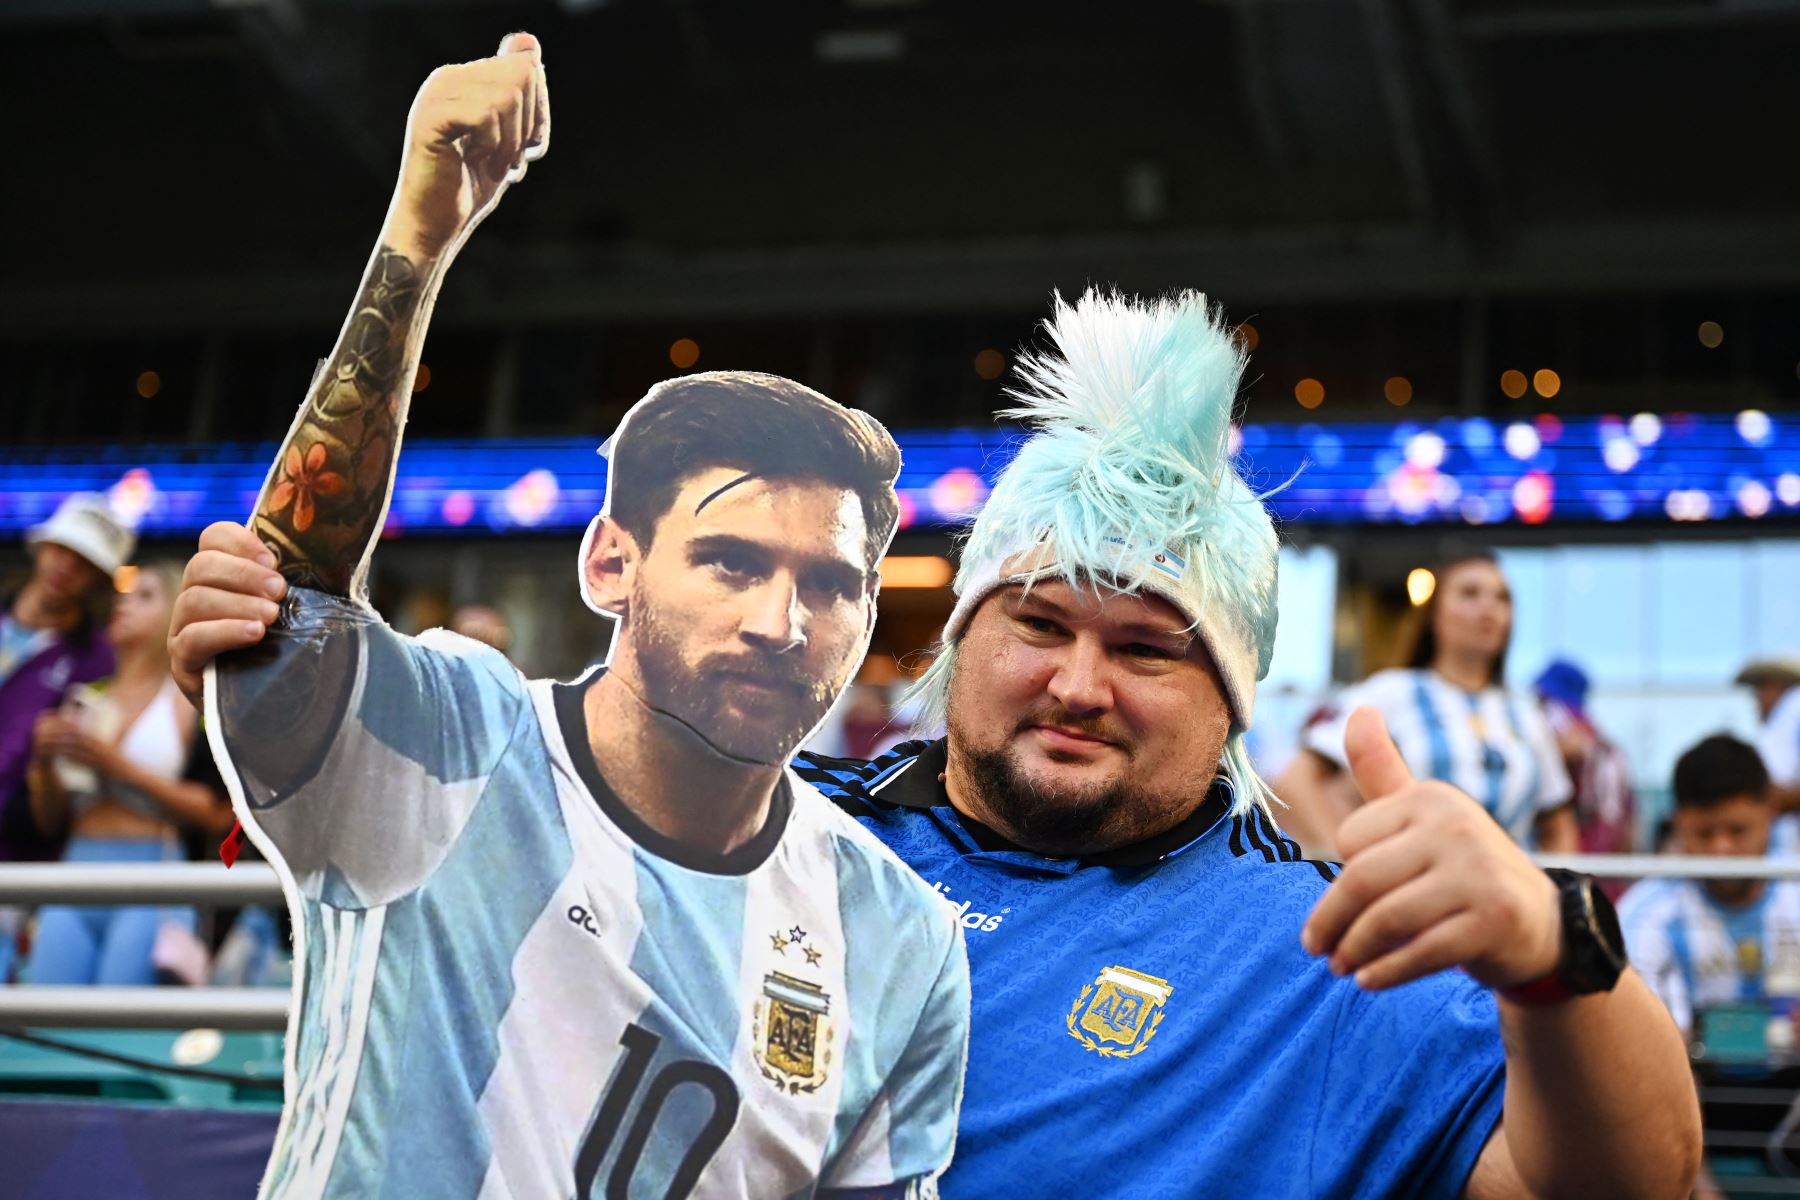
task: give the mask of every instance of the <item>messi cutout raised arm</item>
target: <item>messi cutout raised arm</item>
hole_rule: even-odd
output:
[[[786,768],[787,758],[865,650],[899,455],[881,426],[789,381],[749,374],[693,376],[654,389],[620,427],[624,444],[672,448],[646,503],[610,501],[582,558],[589,601],[620,623],[612,661],[572,685],[523,678],[498,652],[442,631],[402,638],[366,606],[365,573],[388,500],[406,408],[432,304],[454,252],[548,143],[548,96],[537,41],[519,33],[493,58],[434,71],[414,101],[399,188],[348,322],[279,453],[250,524],[291,589],[266,638],[232,589],[247,570],[243,528],[215,527],[204,535],[176,616],[177,671],[226,649],[250,647],[206,669],[209,734],[247,831],[280,871],[296,920],[296,998],[287,1046],[287,1101],[263,1196],[931,1196],[953,1144],[968,1019],[967,967],[959,927],[926,885]],[[713,751],[702,759],[670,752],[690,724]],[[708,805],[740,835],[699,837]],[[675,605],[710,587],[708,612],[683,617]],[[719,448],[705,437],[733,419],[752,421]]]

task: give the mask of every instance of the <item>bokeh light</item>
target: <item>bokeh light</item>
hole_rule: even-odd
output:
[[[1417,467],[1431,469],[1441,466],[1445,458],[1447,449],[1444,438],[1435,432],[1425,431],[1417,434],[1408,440],[1404,451],[1407,461]]]
[[[1391,405],[1402,408],[1409,403],[1413,397],[1413,387],[1408,379],[1402,376],[1396,376],[1386,379],[1383,388],[1384,396]]]
[[[979,474],[966,468],[959,467],[944,473],[930,486],[930,498],[933,507],[942,518],[957,519],[970,515],[986,497],[987,487]]]
[[[1710,320],[1700,322],[1697,331],[1697,336],[1700,343],[1707,349],[1716,349],[1721,345],[1724,339],[1724,332],[1720,323]]]
[[[1553,508],[1554,488],[1551,477],[1543,471],[1531,471],[1522,476],[1514,485],[1512,494],[1513,506],[1521,521],[1528,524],[1540,524],[1547,520]]]
[[[1301,380],[1295,386],[1294,393],[1296,400],[1307,409],[1316,409],[1324,402],[1325,390],[1321,382],[1316,379],[1308,377]]]
[[[1638,445],[1646,447],[1652,445],[1660,438],[1662,431],[1662,420],[1653,413],[1641,412],[1631,418],[1628,428],[1630,436]]]
[[[1765,411],[1750,409],[1739,413],[1734,424],[1739,436],[1752,445],[1762,445],[1770,439],[1773,431],[1773,423]]]
[[[1539,396],[1548,399],[1557,396],[1562,386],[1562,382],[1559,375],[1556,371],[1545,368],[1535,372],[1532,379],[1533,388]]]
[[[1541,448],[1541,439],[1539,433],[1531,424],[1523,422],[1515,422],[1507,426],[1503,438],[1503,443],[1508,454],[1521,461],[1527,461],[1534,457]]]
[[[138,395],[145,399],[151,399],[157,395],[161,387],[160,375],[155,370],[146,370],[138,375],[136,381],[136,390]]]
[[[442,508],[443,516],[449,524],[459,527],[465,525],[473,518],[476,508],[475,500],[468,491],[459,491],[451,492],[445,499]]]
[[[1739,510],[1746,516],[1752,518],[1759,518],[1767,514],[1772,504],[1772,495],[1768,487],[1759,481],[1751,480],[1743,484],[1737,491],[1736,499]]]
[[[694,339],[683,337],[672,343],[668,353],[671,364],[681,370],[691,369],[697,362],[700,355],[700,347]]]
[[[507,488],[503,502],[506,512],[519,525],[532,526],[539,524],[550,514],[560,493],[558,478],[549,470],[540,468],[529,472]]]
[[[1253,353],[1258,349],[1260,342],[1260,334],[1254,325],[1249,322],[1244,322],[1236,329],[1236,335],[1242,349],[1246,353]]]
[[[980,378],[991,381],[999,379],[1004,373],[1006,368],[1006,357],[998,350],[993,348],[984,348],[975,355],[973,367]]]
[[[891,555],[883,558],[878,567],[883,588],[940,588],[949,586],[955,571],[948,559],[940,556],[897,556]]]
[[[1603,459],[1608,468],[1616,473],[1625,473],[1636,467],[1641,457],[1641,453],[1636,443],[1627,437],[1610,437],[1605,440],[1602,452]]]
[[[1410,571],[1406,580],[1406,588],[1410,602],[1415,607],[1421,606],[1429,601],[1435,590],[1437,580],[1433,572],[1421,566]]]
[[[1523,372],[1515,369],[1508,369],[1501,374],[1500,381],[1500,387],[1502,391],[1508,398],[1516,400],[1522,398],[1526,393],[1528,386],[1527,378]]]
[[[1800,473],[1782,473],[1776,480],[1775,494],[1782,504],[1789,507],[1800,506]]]
[[[1664,505],[1666,514],[1672,519],[1678,521],[1705,521],[1711,514],[1712,503],[1710,496],[1704,491],[1696,489],[1677,489],[1668,493]]]
[[[149,471],[141,466],[126,471],[106,493],[108,506],[123,524],[134,530],[140,526],[157,498],[157,487]]]

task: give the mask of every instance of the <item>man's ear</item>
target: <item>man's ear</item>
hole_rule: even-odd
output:
[[[629,602],[641,553],[635,538],[610,516],[602,514],[596,518],[587,538],[582,565],[583,596],[594,610],[622,619],[628,616]]]

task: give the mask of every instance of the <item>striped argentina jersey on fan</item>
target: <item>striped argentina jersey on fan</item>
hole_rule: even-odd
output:
[[[1495,686],[1471,693],[1427,669],[1392,669],[1378,672],[1340,696],[1333,716],[1307,729],[1306,745],[1342,767],[1345,763],[1344,738],[1349,712],[1365,704],[1379,709],[1403,758],[1416,776],[1447,782],[1477,799],[1520,845],[1531,847],[1536,816],[1572,801],[1573,787],[1546,717],[1535,702]]]
[[[661,839],[609,791],[591,754],[582,708],[583,686],[525,680],[498,652],[441,631],[409,640],[350,603],[296,588],[267,651],[209,673],[207,700],[215,752],[228,756],[238,815],[281,872],[296,918],[296,1010],[288,1040],[288,1100],[262,1194],[266,1197],[802,1197],[841,1188],[926,1196],[951,1156],[968,1029],[967,965],[960,931],[931,891],[875,840],[788,771],[764,829],[744,848],[716,857]]]
[[[1631,964],[1661,999],[1683,1030],[1696,1031],[1696,1014],[1715,1005],[1760,1004],[1777,995],[1800,999],[1800,881],[1770,881],[1755,900],[1743,906],[1724,906],[1702,884],[1692,880],[1652,879],[1636,883],[1619,901],[1618,914]]]

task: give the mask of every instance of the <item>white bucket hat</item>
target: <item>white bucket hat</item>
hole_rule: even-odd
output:
[[[78,554],[110,577],[129,560],[135,547],[135,535],[124,525],[100,493],[75,493],[64,499],[49,520],[33,527],[27,534],[27,543],[34,546],[42,541],[62,546]]]

